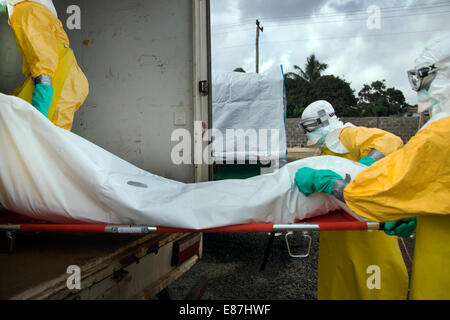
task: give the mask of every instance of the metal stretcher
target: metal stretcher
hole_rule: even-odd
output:
[[[261,269],[264,270],[268,255],[270,249],[276,232],[287,232],[285,236],[286,244],[290,257],[299,258],[308,257],[309,255],[312,240],[308,233],[310,231],[353,230],[363,231],[366,230],[384,230],[384,224],[376,222],[368,222],[360,221],[343,211],[335,211],[322,216],[306,219],[290,224],[258,223],[259,224],[244,224],[197,230],[193,229],[174,228],[161,226],[133,225],[93,224],[58,224],[35,220],[14,213],[4,212],[0,216],[0,232],[5,232],[6,237],[10,239],[11,247],[14,243],[14,234],[17,232],[70,232],[93,233],[147,234],[148,233],[174,233],[181,232],[192,233],[199,232],[208,233],[231,232],[263,232],[270,233],[270,237]],[[306,254],[292,254],[289,244],[288,237],[298,231],[303,232],[304,237],[309,240],[309,246]]]
[[[324,215],[298,221],[294,223],[288,224],[260,223],[256,224],[244,224],[197,230],[193,229],[175,228],[160,226],[136,225],[93,224],[63,224],[51,223],[26,217],[15,213],[3,212],[0,216],[0,231],[23,232],[83,232],[106,233],[124,233],[128,234],[137,233],[162,233],[185,232],[202,232],[206,233],[227,232],[268,232],[291,231],[313,231],[336,230],[382,230],[382,223],[360,221],[343,211],[335,211]]]

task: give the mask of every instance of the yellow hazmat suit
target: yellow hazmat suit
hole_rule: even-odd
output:
[[[419,108],[431,110],[432,117],[425,125],[403,148],[374,164],[358,175],[344,190],[344,198],[349,207],[359,215],[375,221],[390,221],[413,216],[418,216],[410,295],[410,299],[450,299],[450,147],[450,37],[446,36],[427,45],[417,60],[415,69],[407,72],[413,90],[418,91]]]
[[[412,275],[411,294],[411,299],[450,299],[450,194],[450,117],[446,117],[433,123],[418,133],[401,149],[387,157],[377,162],[361,173],[344,189],[344,197],[347,204],[354,212],[361,216],[374,221],[391,221],[412,216],[418,216],[418,222]]]
[[[23,58],[22,72],[27,79],[22,87],[14,89],[13,94],[18,96],[31,103],[34,85],[31,78],[46,75],[51,77],[54,94],[48,114],[49,120],[59,127],[70,130],[72,126],[74,114],[86,99],[89,91],[88,81],[78,65],[72,51],[69,47],[69,40],[61,22],[47,7],[39,3],[31,1],[15,3],[14,10],[10,17],[9,21],[17,42],[18,49]]]
[[[408,275],[396,237],[389,236],[379,231],[321,231],[320,236],[320,242],[318,276],[318,299],[406,299],[408,288]],[[403,146],[402,140],[398,137],[381,129],[350,126],[343,128],[339,136],[340,141],[349,152],[340,154],[331,151],[325,145],[322,149],[322,155],[331,155],[344,157],[354,161],[358,161],[369,154],[370,150],[375,149],[385,155],[392,153]],[[380,268],[380,288],[367,286],[367,281],[372,274],[372,265]]]

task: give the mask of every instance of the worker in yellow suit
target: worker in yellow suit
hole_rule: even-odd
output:
[[[17,0],[5,0],[8,12],[10,25],[14,33],[19,51],[23,58],[22,72],[26,78],[25,83],[11,93],[29,102],[53,123],[59,127],[70,130],[73,122],[74,114],[86,99],[89,91],[88,81],[79,67],[72,51],[69,46],[69,40],[61,22],[57,17],[57,13],[51,0],[33,0],[29,1]]]
[[[446,36],[427,45],[416,61],[416,68],[407,72],[412,88],[418,93],[419,111],[429,110],[432,117],[403,148],[380,160],[360,173],[348,184],[337,174],[330,170],[314,170],[310,168],[300,168],[298,174],[313,171],[314,175],[322,178],[297,183],[300,190],[329,190],[325,185],[340,186],[333,195],[344,200],[351,210],[362,217],[378,222],[389,221],[418,215],[414,259],[411,280],[410,299],[450,299],[450,274],[448,270],[450,263],[450,128],[450,37]]]
[[[381,232],[351,231],[321,231],[320,236],[320,241],[318,275],[318,299],[406,299],[408,288],[408,275],[396,237],[389,236]],[[350,123],[345,124],[339,120],[331,104],[322,99],[311,104],[304,110],[299,127],[308,137],[307,146],[318,146],[317,155],[330,155],[342,157],[369,165],[403,147],[403,143],[401,139],[393,134],[376,128],[357,127]],[[381,289],[375,289],[367,286],[368,268],[374,265],[378,266],[384,271],[381,280]]]

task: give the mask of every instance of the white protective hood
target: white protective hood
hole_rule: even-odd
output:
[[[328,149],[335,153],[340,154],[345,154],[349,152],[340,140],[340,135],[343,129],[347,127],[353,127],[355,126],[351,123],[346,123],[343,127],[335,129],[328,134],[325,140],[325,144]]]
[[[325,156],[309,158],[290,163],[276,172],[251,178],[186,184],[151,174],[123,160],[75,134],[55,126],[30,104],[17,97],[0,94],[0,174],[0,204],[9,210],[35,218],[57,223],[80,223],[139,224],[196,229],[201,229],[257,222],[290,223],[296,220],[319,215],[341,208],[351,213],[347,206],[332,196],[316,193],[306,197],[300,193],[294,183],[295,174],[300,167],[306,166],[318,169],[331,169],[344,176],[347,172],[353,177],[367,167],[352,161],[337,157]]]
[[[422,52],[415,62],[415,68],[425,67],[434,64],[438,69],[436,76],[432,82],[429,91],[430,95],[440,101],[439,103],[432,108],[432,118],[421,128],[424,128],[435,121],[450,116],[450,35],[436,39],[427,44]]]

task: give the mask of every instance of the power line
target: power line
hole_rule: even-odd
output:
[[[315,21],[299,23],[284,24],[278,25],[269,25],[269,27],[271,27],[275,28],[288,26],[305,25],[316,24],[329,23],[344,22],[363,21],[367,20],[367,16],[363,18],[351,19],[338,20],[320,21]],[[399,15],[386,16],[382,17],[382,19],[386,19],[406,17],[422,15],[429,15],[447,13],[450,11],[436,11],[438,12],[433,12],[415,13]],[[216,33],[212,33],[215,35],[228,34],[232,32],[240,32],[248,30],[250,30],[250,28],[245,28],[243,29],[235,30],[231,30],[226,32]]]
[[[288,24],[274,26],[277,27],[291,26],[300,25],[318,24],[327,23],[344,22],[363,21],[367,21],[367,17],[362,18],[354,19],[349,19],[329,21],[317,21],[304,23],[294,24]],[[388,16],[382,16],[381,19],[387,19],[398,18],[415,16],[426,15],[431,15],[438,14],[449,13],[450,11],[436,11],[438,12],[417,13],[406,14],[402,15],[403,14]]]
[[[366,10],[358,10],[354,11],[345,11],[338,13],[311,15],[297,16],[274,18],[263,18],[268,21],[274,20],[276,21],[283,20],[292,20],[315,19],[319,18],[340,17],[345,17],[349,15],[358,15],[363,14],[367,15]],[[426,5],[410,7],[396,7],[380,8],[381,12],[391,13],[403,8],[406,9],[402,11],[425,9],[432,9],[450,6],[450,3],[446,2],[442,2],[437,5]],[[219,28],[225,28],[236,27],[250,24],[245,22],[244,23],[227,24],[221,25],[211,26],[215,29]],[[246,21],[248,19],[243,19]]]
[[[315,39],[308,38],[291,40],[273,41],[267,41],[263,43],[264,45],[269,44],[291,43],[292,42],[315,41],[328,40],[336,40],[356,38],[363,38],[378,37],[393,36],[409,34],[424,33],[436,32],[445,31],[449,31],[450,28],[445,28],[443,29],[425,30],[417,31],[399,32],[395,33],[379,34],[369,34],[353,36],[330,37],[314,38]],[[251,46],[250,44],[241,44],[243,45],[228,46],[215,48],[218,50],[228,49],[240,47],[244,47]]]
[[[363,21],[367,21],[367,17],[363,17],[365,18],[351,19],[338,20],[326,21],[315,21],[299,23],[286,24],[276,25],[270,25],[267,27],[277,28],[291,26],[310,25],[314,24],[337,23],[348,22]],[[383,15],[382,19],[386,19],[399,18],[416,16],[425,15],[434,15],[441,14],[450,13],[450,11],[437,11],[439,12],[416,13],[400,15],[384,16]],[[254,30],[249,28],[243,28],[245,29],[226,31],[228,32],[215,33],[211,33],[215,36],[232,33],[233,32],[241,32],[249,30]]]
[[[332,13],[322,14],[297,16],[281,17],[273,17],[271,18],[269,17],[263,18],[268,21],[273,20],[278,20],[301,19],[306,19],[326,17],[345,16],[350,15],[367,14],[367,10],[355,10],[351,11],[344,11],[336,13]],[[395,11],[399,9],[411,10],[439,8],[440,7],[448,6],[450,5],[447,1],[445,2],[441,2],[430,5],[430,4],[414,6],[402,6],[392,7],[380,8],[381,11]],[[244,22],[240,23],[217,25],[213,26],[213,28],[223,28],[244,25],[249,23]],[[244,21],[249,21],[253,18],[241,19]]]

